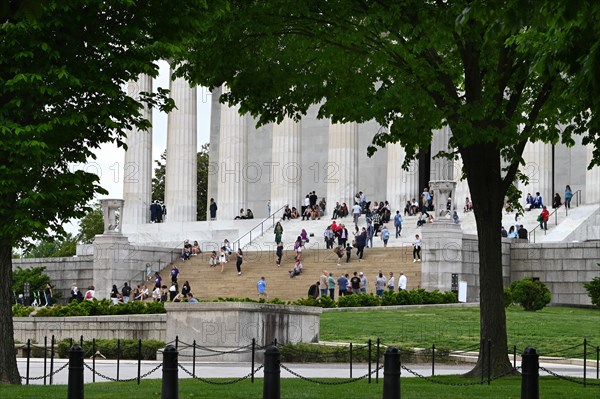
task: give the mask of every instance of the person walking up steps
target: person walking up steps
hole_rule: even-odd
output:
[[[239,248],[236,253],[236,267],[238,272],[238,276],[242,274],[241,270],[241,266],[243,262],[243,253],[241,248]]]
[[[401,237],[402,224],[403,220],[399,210],[398,210],[394,218],[394,224],[396,231],[396,239],[400,237]]]
[[[419,234],[415,235],[415,241],[413,244],[413,263],[418,261],[421,262],[421,255],[420,257],[421,249],[421,245],[422,243]]]

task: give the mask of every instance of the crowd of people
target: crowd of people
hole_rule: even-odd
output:
[[[365,293],[369,292],[369,280],[362,271],[358,272],[355,271],[351,277],[348,273],[343,273],[336,279],[333,272],[329,272],[324,269],[318,280],[309,287],[308,292],[308,296],[312,298],[325,297],[327,296],[334,300],[336,288],[338,292],[338,298],[344,296],[348,295]],[[378,274],[374,277],[375,295],[383,297],[385,290],[392,291],[396,290],[401,291],[407,289],[407,277],[400,271],[397,284],[393,272],[389,272],[388,277],[385,276],[383,271],[379,270]]]

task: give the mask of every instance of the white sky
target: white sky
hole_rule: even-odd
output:
[[[98,199],[107,198],[123,199],[123,168],[125,151],[113,144],[105,144],[95,151],[97,159],[91,160],[85,165],[74,165],[74,168],[83,169],[97,174],[100,178],[100,185],[108,191],[108,195],[98,196]],[[198,137],[198,149],[202,145],[209,142],[210,128],[211,93],[205,88],[199,86],[197,91],[198,117],[198,123],[197,127]],[[166,149],[167,131],[167,114],[154,109],[153,113],[152,126],[153,140],[152,138],[153,173],[155,165],[154,160],[160,159],[160,154]],[[152,82],[154,92],[158,87],[169,88],[169,65],[165,62],[159,62],[160,70],[160,76]],[[78,222],[74,221],[64,226],[67,231],[74,234],[78,233]]]

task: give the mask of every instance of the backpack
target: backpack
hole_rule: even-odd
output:
[[[389,240],[390,233],[389,235],[389,230],[385,230],[383,233],[383,239],[387,240],[388,238]]]

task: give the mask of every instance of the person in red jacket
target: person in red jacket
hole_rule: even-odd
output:
[[[547,230],[547,224],[549,217],[549,211],[548,211],[546,206],[543,206],[543,209],[540,215],[540,225],[542,229]]]

